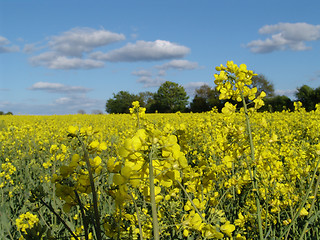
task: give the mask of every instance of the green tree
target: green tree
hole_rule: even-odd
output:
[[[132,105],[132,102],[135,101],[140,101],[139,95],[131,94],[127,91],[121,91],[116,94],[113,94],[113,98],[108,99],[106,105],[106,112],[111,113],[129,113],[129,109]]]
[[[270,97],[274,96],[274,85],[266,79],[266,78],[263,74],[259,74],[257,75],[252,77],[252,86],[257,88],[257,94],[260,94],[263,90],[266,94],[266,97]]]
[[[154,95],[154,102],[151,108],[154,112],[156,110],[160,112],[169,113],[180,111],[184,111],[188,102],[188,97],[186,92],[184,88],[178,84],[173,82],[167,81],[161,85],[158,90]]]
[[[203,112],[211,110],[214,107],[218,107],[216,108],[221,109],[223,106],[223,101],[219,100],[219,91],[215,89],[217,88],[212,88],[207,85],[204,85],[199,88],[195,90],[195,96],[191,103],[190,104],[190,110],[193,112]]]
[[[320,87],[319,87],[315,89],[314,92],[314,100],[315,104],[320,103]]]
[[[151,108],[152,106],[155,102],[154,97],[154,93],[147,91],[145,92],[141,92],[138,94],[140,101],[139,99],[140,105],[141,106],[146,108],[146,112],[151,112]]]
[[[2,111],[0,111],[0,115],[13,115],[13,113],[9,111],[10,112],[5,113]]]
[[[306,85],[304,85],[299,88],[297,88],[297,91],[295,95],[297,99],[297,101],[300,101],[305,109],[307,110],[305,111],[310,111],[315,109],[315,105],[317,102],[316,95],[317,95],[314,89]]]
[[[210,110],[210,107],[208,103],[206,98],[200,97],[196,95],[193,99],[191,103],[190,104],[190,111],[195,112],[205,112]]]
[[[277,96],[264,98],[264,101],[265,105],[259,109],[259,111],[280,112],[284,110],[290,110],[292,111],[294,109],[293,102],[290,98],[284,95],[280,96]]]

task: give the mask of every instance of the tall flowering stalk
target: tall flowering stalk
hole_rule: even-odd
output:
[[[249,163],[248,165],[253,189],[255,193],[255,197],[257,210],[258,221],[259,235],[260,239],[264,239],[263,233],[261,213],[261,208],[260,204],[256,169],[255,156],[253,141],[248,109],[246,99],[247,98],[254,103],[254,111],[265,105],[262,99],[267,95],[262,91],[260,95],[256,98],[257,88],[255,87],[251,87],[252,81],[252,77],[256,75],[251,70],[247,70],[247,67],[244,63],[239,66],[233,63],[233,61],[228,61],[225,68],[222,64],[215,69],[221,73],[217,74],[214,74],[215,79],[215,83],[220,93],[219,99],[224,100],[231,99],[238,102],[242,102],[244,110],[246,121],[247,132],[249,140],[251,153],[250,157],[253,164],[252,170]],[[235,109],[235,106],[227,102],[222,110],[225,114]]]

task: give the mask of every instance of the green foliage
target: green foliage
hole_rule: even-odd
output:
[[[141,106],[146,108],[148,113],[149,112],[150,112],[151,109],[150,109],[153,104],[155,103],[154,98],[154,93],[150,92],[151,91],[148,91],[144,92],[140,92],[139,95],[139,101],[141,104]]]
[[[119,93],[115,94],[114,93],[114,97],[107,100],[106,107],[106,112],[111,113],[129,113],[129,109],[131,106],[132,102],[139,100],[139,96],[135,95],[136,94],[131,94],[127,91],[120,91]]]
[[[314,89],[306,85],[304,85],[299,88],[297,88],[296,97],[298,99],[296,100],[301,102],[303,106],[306,110],[307,111],[315,110],[315,105],[320,102],[320,87]]]
[[[266,79],[266,78],[263,74],[259,74],[257,75],[252,77],[252,87],[256,87],[258,95],[263,91],[266,93],[266,97],[270,97],[274,96],[274,85]]]
[[[269,97],[264,99],[265,104],[260,110],[260,111],[279,112],[283,111],[284,110],[289,110],[293,111],[294,109],[293,102],[289,97],[282,95],[283,96],[279,96]]]
[[[11,112],[4,113],[3,111],[0,111],[0,115],[13,115],[13,113]]]
[[[190,110],[193,112],[205,112],[210,110],[214,107],[216,107],[221,110],[224,104],[224,101],[219,100],[219,92],[216,88],[212,88],[207,85],[204,85],[194,91],[196,93],[194,98],[190,104]]]
[[[178,84],[173,82],[167,81],[161,85],[158,90],[154,95],[154,103],[151,108],[151,111],[156,110],[159,112],[167,113],[171,113],[179,111],[184,111],[188,102],[188,97],[186,92],[184,88]]]

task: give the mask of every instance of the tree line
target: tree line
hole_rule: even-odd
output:
[[[136,94],[129,93],[128,91],[121,91],[113,95],[113,98],[109,98],[106,103],[106,112],[111,113],[128,113],[133,101],[139,101],[141,106],[146,108],[146,113],[152,113],[156,112],[163,113],[173,113],[178,111],[183,112],[204,112],[209,111],[213,108],[217,108],[220,112],[227,100],[219,100],[219,92],[216,88],[212,88],[208,85],[204,85],[195,90],[195,94],[192,101],[188,102],[189,98],[183,86],[173,82],[165,81],[155,93],[147,91]],[[300,101],[305,109],[308,111],[315,110],[315,105],[320,102],[320,87],[314,89],[306,85],[304,85],[298,88],[295,94],[296,100],[292,100],[288,97],[284,95],[276,95],[273,84],[266,79],[264,75],[260,75],[252,77],[252,86],[258,88],[258,95],[262,91],[266,92],[266,97],[264,99],[265,105],[258,111],[279,112],[286,110],[294,111],[294,101]],[[241,103],[237,103],[238,107],[241,107]]]
[[[8,112],[6,113],[2,111],[0,111],[0,115],[13,115],[13,113],[12,112]]]

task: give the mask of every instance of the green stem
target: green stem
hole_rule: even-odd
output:
[[[89,240],[88,233],[88,224],[87,219],[85,214],[83,205],[80,199],[78,192],[75,189],[74,191],[75,195],[77,199],[78,203],[80,207],[81,214],[84,227],[85,235],[85,240]]]
[[[314,181],[319,165],[320,161],[320,158],[317,162],[317,163],[311,182],[304,200],[300,206],[294,218],[289,226],[287,231],[289,233],[291,225],[293,222],[299,215],[302,208],[306,202],[309,196],[310,190],[311,192],[312,185]],[[317,195],[318,189],[320,182],[320,177],[318,176],[314,192],[314,198],[311,206],[309,210],[308,218],[312,217],[311,216],[315,201],[316,201],[316,197]],[[299,239],[303,239],[303,237],[306,232],[307,228],[309,224],[309,221],[307,221],[305,225],[301,235]],[[287,236],[288,238],[288,233]]]
[[[131,191],[130,190],[130,195],[134,204],[137,215],[138,224],[139,226],[140,240],[144,240],[143,239],[142,227],[140,217],[139,210],[133,195]]]
[[[53,184],[53,208],[56,209],[56,196],[55,192],[56,192],[55,184]],[[57,173],[56,172],[56,164],[57,160],[56,157],[56,153],[55,155],[55,159],[53,165],[53,174]],[[57,220],[56,216],[53,215],[52,217],[52,221],[54,226],[57,226]]]
[[[149,173],[150,191],[150,196],[152,212],[153,226],[153,230],[154,240],[159,240],[160,238],[159,229],[159,225],[157,215],[157,210],[155,196],[154,174],[153,171],[153,155],[154,151],[152,148],[151,151],[149,155]]]
[[[89,160],[89,156],[87,151],[83,142],[79,139],[82,145],[82,146],[84,153],[84,157],[88,171],[89,175],[90,183],[92,193],[94,212],[95,219],[94,224],[95,232],[98,240],[102,240],[101,230],[100,225],[100,216],[99,212],[98,207],[97,193],[95,188],[93,176],[91,166]]]
[[[184,187],[183,186],[177,179],[176,181],[180,186],[181,188],[184,192],[188,199],[191,203],[198,215],[201,217],[202,221],[206,223],[206,221],[204,217],[202,215],[198,209],[195,205],[191,198]]]
[[[119,208],[119,216],[118,227],[117,231],[118,229],[117,240],[120,240],[121,228],[122,213],[122,207],[120,203]]]
[[[242,93],[241,92],[241,96],[245,113],[246,123],[249,140],[250,144],[251,156],[251,160],[253,163],[253,176],[252,181],[253,187],[255,190],[255,198],[257,210],[258,220],[259,234],[260,240],[263,240],[264,238],[263,233],[262,222],[260,204],[258,190],[258,186],[256,174],[256,170],[255,155],[253,141],[251,129],[250,121],[249,119],[247,105],[244,97]]]
[[[73,232],[71,229],[66,223],[60,216],[61,215],[57,214],[53,207],[45,202],[40,198],[40,202],[50,210],[61,222],[64,226],[69,232],[76,240],[79,239]]]

